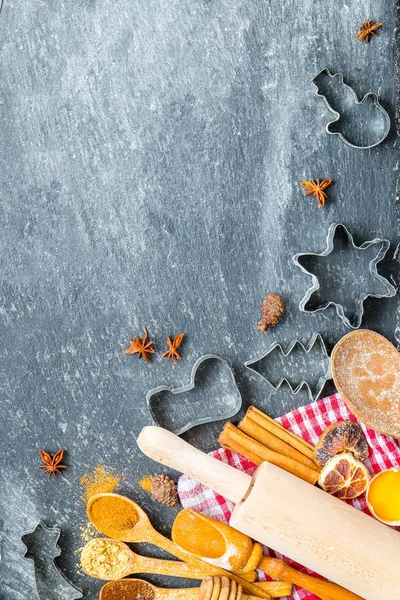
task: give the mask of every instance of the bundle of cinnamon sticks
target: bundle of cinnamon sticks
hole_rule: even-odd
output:
[[[317,464],[314,453],[314,447],[300,437],[286,429],[277,422],[255,407],[251,406],[237,428],[231,423],[226,423],[218,441],[222,447],[240,454],[258,466],[265,461],[272,463],[314,485],[318,479],[321,468]]]

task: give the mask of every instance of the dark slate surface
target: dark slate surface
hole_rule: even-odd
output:
[[[12,600],[35,598],[32,563],[23,560],[20,536],[40,519],[63,527],[61,565],[89,599],[95,598],[100,585],[77,571],[80,526],[86,523],[79,478],[100,463],[127,476],[122,491],[139,500],[162,531],[167,533],[175,513],[154,504],[136,483],[145,472],[162,473],[162,468],[146,460],[136,449],[135,439],[141,427],[150,422],[145,402],[146,390],[164,383],[177,386],[187,383],[194,360],[206,353],[219,353],[232,362],[245,403],[255,403],[275,416],[308,400],[304,392],[295,397],[285,388],[275,392],[242,364],[259,356],[276,340],[285,344],[297,337],[306,342],[319,330],[330,347],[346,332],[332,308],[315,316],[301,313],[296,309],[310,282],[290,261],[295,252],[323,251],[329,223],[345,222],[358,243],[381,235],[393,244],[381,271],[398,280],[398,265],[392,257],[398,240],[399,212],[395,194],[399,155],[394,127],[382,146],[363,151],[350,148],[323,130],[330,117],[309,80],[324,66],[341,71],[360,96],[371,90],[378,92],[394,123],[396,100],[396,8],[394,2],[378,0],[372,4],[337,2],[264,2],[237,0],[140,0],[5,1],[0,16],[0,170],[2,283],[0,292],[1,352],[1,525],[0,597]],[[159,350],[164,350],[165,336],[185,331],[184,359],[175,368],[157,356],[150,366],[124,354],[128,338],[137,335],[146,325]],[[287,319],[266,337],[255,329],[262,297],[269,291],[281,291],[287,303]],[[364,324],[395,340],[397,299],[367,301]],[[62,479],[48,480],[38,470],[38,449],[66,448],[70,468]],[[320,211],[313,200],[303,198],[298,181],[318,177],[333,177],[328,205]],[[214,448],[221,423],[192,429],[185,437],[206,451]],[[368,44],[354,42],[357,27],[368,17],[385,22],[380,37]]]

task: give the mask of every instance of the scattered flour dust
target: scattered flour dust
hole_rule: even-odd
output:
[[[239,557],[238,548],[233,544],[229,544],[227,547],[225,552],[223,556],[213,559],[204,557],[201,559],[210,564],[218,566],[228,571],[232,570],[231,560],[230,559],[235,557]]]

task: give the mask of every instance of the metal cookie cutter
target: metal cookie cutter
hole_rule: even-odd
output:
[[[276,390],[286,381],[293,394],[297,394],[304,385],[307,389],[310,401],[317,400],[327,380],[331,379],[330,361],[324,341],[319,333],[314,333],[310,341],[306,346],[298,340],[293,340],[285,350],[281,344],[275,342],[258,360],[245,362],[245,366],[262,377]]]
[[[156,424],[169,430],[178,435],[200,424],[231,418],[240,410],[242,402],[241,394],[237,386],[233,372],[228,362],[217,355],[209,354],[201,357],[197,360],[192,369],[190,383],[178,388],[174,388],[163,385],[149,391],[145,397],[151,414]]]
[[[388,240],[378,238],[365,242],[360,246],[355,245],[353,238],[345,226],[341,224],[331,224],[328,231],[326,249],[321,253],[304,253],[296,254],[293,258],[295,264],[306,274],[312,277],[312,284],[298,306],[302,312],[316,312],[321,311],[332,305],[336,308],[337,315],[347,327],[357,329],[361,324],[364,311],[363,303],[368,297],[381,298],[393,297],[397,291],[391,283],[377,272],[377,265],[385,256],[390,244]]]
[[[388,113],[381,105],[377,93],[369,92],[359,101],[354,89],[344,82],[342,73],[333,74],[325,67],[311,80],[317,89],[316,95],[323,98],[328,109],[336,118],[325,126],[328,134],[338,135],[342,141],[354,148],[363,149],[371,148],[381,143],[389,134],[391,123]]]
[[[61,550],[58,544],[61,531],[56,527],[48,527],[40,520],[32,532],[28,532],[22,535],[21,539],[27,550],[23,557],[34,561],[34,569],[36,586],[39,599],[44,600],[77,600],[83,597],[81,591],[67,580],[55,562],[55,558],[61,554]]]

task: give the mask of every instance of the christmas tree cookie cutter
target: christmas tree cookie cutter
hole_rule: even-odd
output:
[[[279,343],[274,342],[262,356],[255,360],[245,362],[245,366],[265,379],[270,386],[277,390],[283,383],[287,383],[292,393],[297,395],[304,386],[307,390],[310,402],[318,398],[327,380],[331,379],[330,359],[323,339],[319,333],[314,333],[309,343],[305,345],[299,340],[293,340],[286,349]]]
[[[58,566],[54,559],[61,555],[61,549],[58,543],[61,534],[61,530],[57,527],[48,527],[41,521],[39,521],[33,531],[27,532],[22,535],[21,540],[27,549],[23,557],[34,561],[34,574],[37,593],[39,600],[77,600],[82,598],[82,592],[67,579]]]
[[[213,354],[208,354],[199,358],[193,366],[189,383],[178,388],[162,385],[149,391],[146,396],[146,400],[151,416],[156,424],[171,431],[177,435],[181,434],[195,426],[205,423],[232,418],[240,410],[242,403],[242,398],[235,379],[233,371],[228,362],[220,356]]]
[[[353,236],[343,224],[334,223],[329,226],[326,249],[320,253],[298,253],[293,258],[294,262],[304,273],[312,278],[312,284],[298,306],[302,312],[315,313],[324,310],[330,306],[334,306],[339,317],[346,327],[356,329],[360,327],[364,312],[364,302],[368,297],[379,298],[389,298],[396,295],[396,288],[384,277],[378,274],[377,265],[385,256],[390,246],[390,242],[385,239],[378,238],[365,242],[358,247],[354,242]]]
[[[368,92],[360,101],[353,88],[344,82],[342,73],[331,73],[328,68],[323,68],[311,81],[317,87],[316,95],[322,97],[328,110],[336,117],[326,125],[327,134],[338,135],[343,142],[356,149],[368,149],[374,147],[383,142],[389,133],[391,125],[390,117],[379,101],[378,95],[374,92]]]

